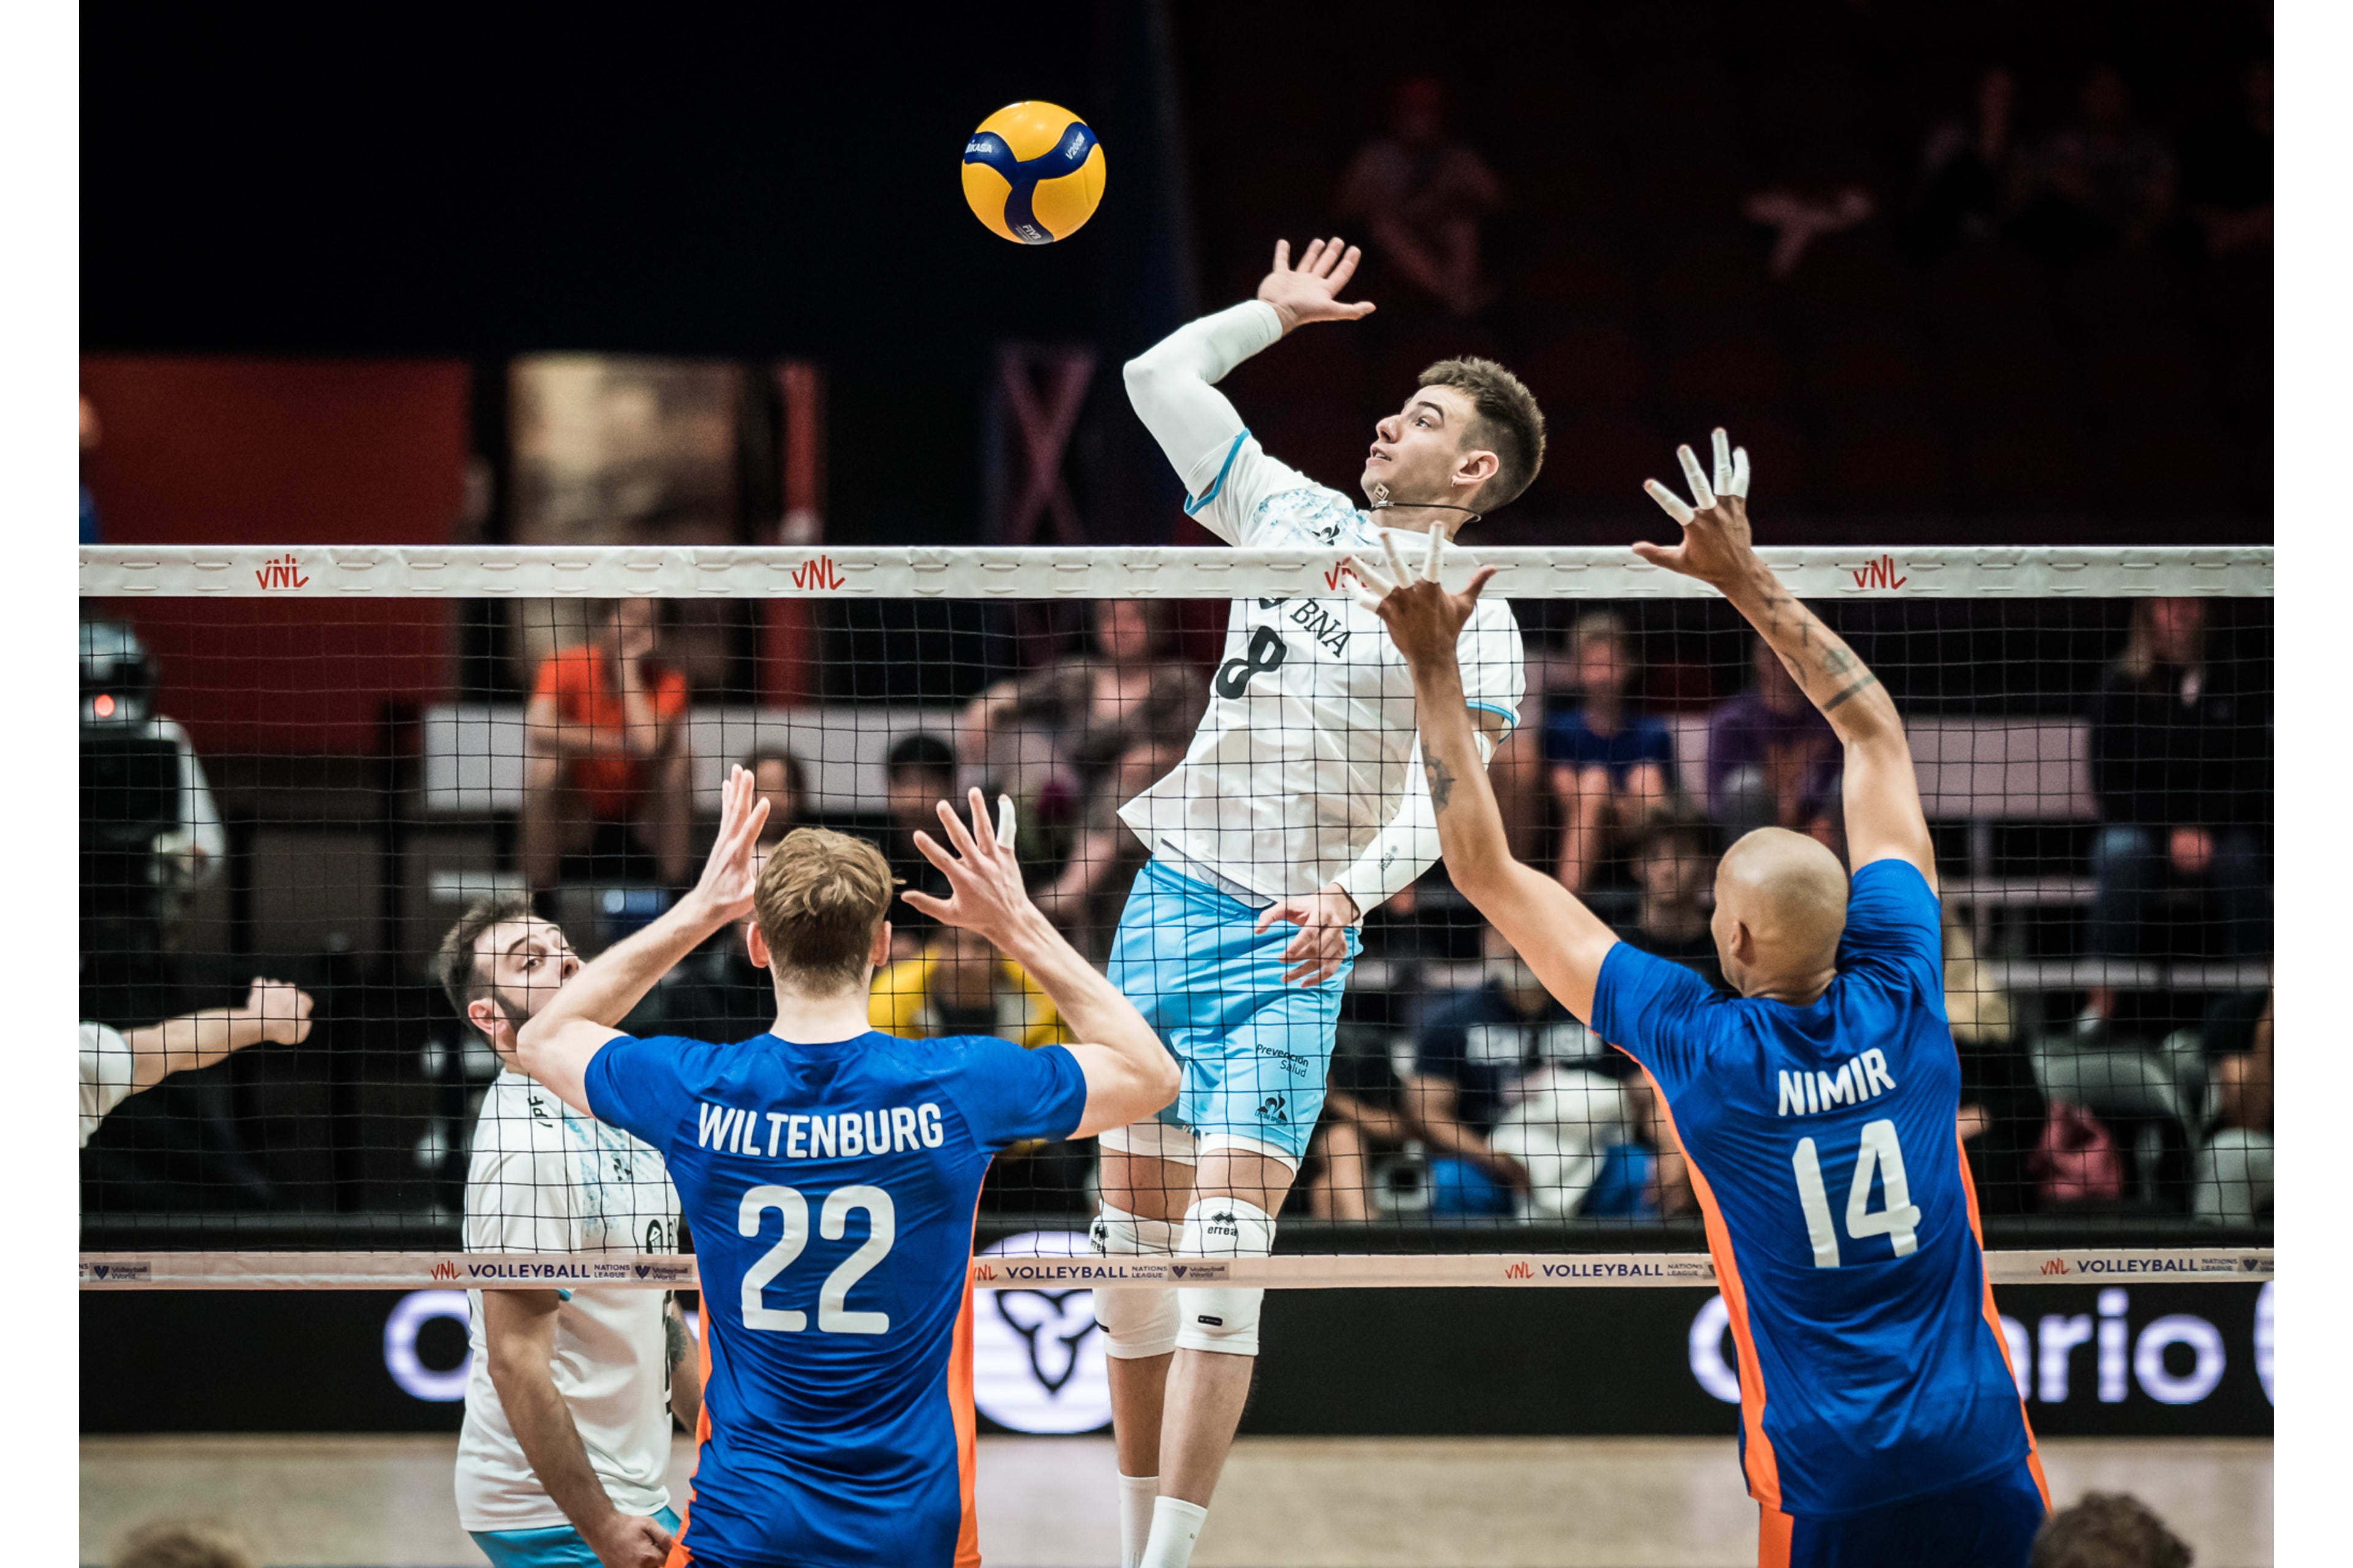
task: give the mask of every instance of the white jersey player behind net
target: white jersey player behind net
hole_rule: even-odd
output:
[[[551,1289],[478,1289],[470,1292],[470,1364],[455,1476],[459,1520],[496,1568],[556,1563],[659,1564],[670,1554],[680,1521],[666,1488],[673,1415],[691,1427],[700,1410],[701,1372],[674,1301],[661,1290],[551,1281]],[[478,901],[446,935],[436,964],[452,1004],[499,1055],[502,1070],[485,1093],[474,1131],[465,1197],[464,1245],[469,1252],[665,1254],[679,1249],[680,1203],[659,1152],[626,1132],[575,1111],[518,1067],[515,1032],[583,971],[562,931],[515,898]],[[633,995],[611,1012],[614,1023],[636,1003]]]
[[[1183,1068],[1179,1098],[1155,1119],[1102,1135],[1103,1206],[1092,1235],[1103,1254],[1268,1255],[1274,1221],[1320,1113],[1340,1002],[1364,912],[1409,885],[1440,853],[1419,752],[1411,675],[1371,615],[1336,573],[1320,595],[1235,600],[1209,704],[1183,763],[1119,813],[1153,852],[1123,914],[1109,975],[1159,1032]],[[1531,394],[1501,365],[1475,359],[1440,362],[1377,428],[1360,483],[1373,511],[1268,456],[1214,384],[1299,324],[1361,317],[1374,307],[1337,300],[1359,258],[1337,240],[1311,243],[1294,270],[1282,243],[1255,300],[1186,326],[1125,367],[1131,402],[1187,486],[1187,512],[1230,544],[1334,548],[1377,560],[1405,552],[1437,567],[1455,530],[1525,490],[1542,459],[1543,419]],[[1250,1385],[1261,1290],[1100,1291],[1111,1368],[1125,1562],[1171,1568],[1187,1561]],[[1525,682],[1520,634],[1506,605],[1486,599],[1459,640],[1466,695],[1488,756],[1515,722]]]

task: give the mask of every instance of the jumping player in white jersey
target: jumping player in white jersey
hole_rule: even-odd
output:
[[[1103,1134],[1100,1253],[1263,1256],[1321,1109],[1342,994],[1365,912],[1410,884],[1440,853],[1419,752],[1411,676],[1377,622],[1335,577],[1324,595],[1235,600],[1208,708],[1181,765],[1123,807],[1120,816],[1153,852],[1124,914],[1108,972],[1179,1059],[1183,1088],[1159,1118]],[[1438,562],[1455,531],[1520,495],[1543,460],[1544,421],[1533,395],[1505,369],[1484,359],[1445,360],[1425,370],[1398,412],[1378,422],[1359,484],[1372,510],[1267,456],[1214,383],[1299,325],[1361,318],[1373,305],[1338,300],[1360,257],[1335,239],[1311,243],[1294,269],[1284,241],[1254,300],[1189,324],[1124,367],[1131,402],[1187,487],[1187,513],[1234,545],[1333,547],[1396,559],[1401,534],[1416,558]],[[1261,1289],[1101,1291],[1121,1471],[1123,1562],[1167,1568],[1187,1563],[1239,1420],[1256,1354]],[[1525,686],[1520,634],[1507,606],[1491,599],[1463,629],[1459,649],[1468,702],[1486,757],[1515,724]]]

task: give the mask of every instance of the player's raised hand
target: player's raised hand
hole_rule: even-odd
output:
[[[1461,633],[1496,568],[1480,567],[1461,595],[1448,592],[1439,579],[1444,538],[1433,528],[1426,552],[1417,567],[1407,566],[1389,531],[1381,535],[1389,570],[1388,574],[1354,556],[1347,564],[1360,585],[1350,590],[1356,602],[1380,617],[1409,665],[1453,658]]]
[[[708,906],[707,917],[721,923],[742,919],[751,912],[759,863],[754,853],[769,811],[768,802],[757,795],[754,774],[735,764],[723,787],[722,815],[718,834],[701,876],[690,897]]]
[[[1377,308],[1369,301],[1342,302],[1335,297],[1349,282],[1361,258],[1360,249],[1335,237],[1311,241],[1295,268],[1291,263],[1289,241],[1277,240],[1272,267],[1258,289],[1257,299],[1272,306],[1282,318],[1284,332],[1310,321],[1360,319]]]
[[[291,983],[256,976],[241,1010],[260,1025],[261,1039],[269,1043],[298,1044],[306,1039],[311,1030],[314,999]]]
[[[944,924],[976,931],[1001,948],[1012,938],[1018,921],[1036,911],[1026,891],[1014,847],[1017,825],[1010,797],[999,795],[997,824],[992,828],[980,790],[967,791],[971,822],[969,829],[948,801],[938,802],[937,810],[949,847],[943,846],[920,830],[913,835],[914,847],[946,876],[952,894],[946,900],[913,889],[901,894],[904,903]]]
[[[1683,530],[1680,544],[1665,547],[1645,542],[1632,545],[1635,553],[1648,563],[1725,588],[1755,562],[1746,506],[1751,471],[1746,448],[1732,448],[1726,432],[1720,426],[1713,432],[1714,479],[1713,485],[1689,445],[1678,447],[1678,456],[1694,497],[1689,505],[1670,488],[1653,479],[1645,481],[1644,489]]]

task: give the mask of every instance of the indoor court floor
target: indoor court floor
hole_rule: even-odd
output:
[[[1754,1562],[1755,1510],[1741,1490],[1729,1439],[1258,1439],[1236,1448],[1194,1561],[1201,1568],[1728,1568]],[[449,1568],[485,1561],[455,1522],[450,1489],[455,1437],[83,1437],[80,1446],[80,1558],[103,1564],[127,1531],[158,1517],[227,1518],[244,1528],[273,1568]],[[2148,1500],[2195,1549],[2199,1568],[2266,1568],[2272,1562],[2273,1447],[2268,1440],[2073,1440],[2043,1445],[2053,1495],[2062,1504],[2090,1489],[2127,1489]],[[1109,1438],[983,1437],[979,1455],[983,1557],[995,1568],[1097,1568],[1118,1560]],[[682,1499],[693,1447],[681,1436],[673,1454],[673,1491]]]

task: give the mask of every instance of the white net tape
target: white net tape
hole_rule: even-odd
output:
[[[1327,575],[1335,588],[1345,552],[1224,548],[963,549],[261,547],[91,547],[79,552],[82,595],[320,598],[624,596],[790,598],[1198,598],[1299,590]],[[1801,597],[2270,596],[2274,558],[2270,547],[1905,549],[1769,548],[1759,552]],[[1451,550],[1447,580],[1456,584],[1479,564],[1499,568],[1493,592],[1515,599],[1711,597],[1706,585],[1644,563],[1621,548],[1511,548]]]
[[[1054,1254],[988,1256],[973,1259],[970,1282],[979,1289],[1171,1288],[1230,1284],[1280,1289],[1715,1287],[1717,1274],[1707,1254],[1497,1252],[1442,1255],[1333,1255],[1157,1261],[1092,1258]],[[79,1275],[81,1289],[267,1289],[472,1288],[543,1289],[584,1285],[672,1289],[696,1289],[696,1263],[691,1256],[568,1254],[157,1253],[83,1253]],[[1988,1279],[1994,1284],[2102,1282],[2125,1277],[2165,1283],[2223,1283],[2273,1279],[2275,1260],[2270,1247],[2111,1248],[2000,1250],[1986,1254]]]

